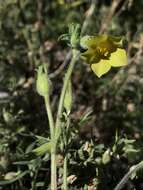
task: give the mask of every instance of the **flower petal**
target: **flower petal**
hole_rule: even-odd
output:
[[[94,49],[89,48],[88,50],[83,53],[81,53],[81,58],[89,64],[96,63],[100,61],[101,57],[99,53],[97,52],[96,48]]]
[[[108,37],[107,35],[99,35],[91,36],[85,35],[87,36],[82,37],[80,41],[80,43],[81,47],[86,48],[93,48],[93,49],[100,45],[102,43],[107,41]]]
[[[91,68],[96,75],[100,78],[101,76],[109,71],[111,67],[110,62],[110,60],[102,60],[104,59],[100,60],[98,63],[92,64],[91,63]]]
[[[123,37],[118,37],[120,36],[116,37],[118,36],[109,36],[109,40],[113,42],[112,43],[118,47],[122,47],[123,43]]]
[[[110,60],[110,65],[114,67],[117,67],[127,65],[127,58],[126,51],[124,49],[118,48],[117,49],[115,52],[111,53]]]

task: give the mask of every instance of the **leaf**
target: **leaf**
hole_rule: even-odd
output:
[[[0,181],[0,185],[3,185],[1,186],[6,185],[7,185],[12,183],[20,179],[29,173],[30,173],[28,170],[20,174],[13,179],[9,180]]]
[[[79,124],[81,126],[87,122],[91,119],[91,115],[93,111],[91,109],[89,110],[85,113],[86,114],[82,116],[80,121]]]
[[[48,142],[42,145],[37,148],[35,148],[32,152],[36,154],[38,156],[40,156],[46,153],[50,153],[51,151],[51,142]]]
[[[16,161],[18,162],[13,162],[13,165],[26,165],[30,164],[31,161]]]

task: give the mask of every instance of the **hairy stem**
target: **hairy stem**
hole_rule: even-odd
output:
[[[65,135],[66,135],[65,142],[65,150],[64,159],[63,174],[63,190],[68,190],[67,175],[68,175],[67,172],[68,174],[67,165],[68,161],[68,157],[67,152],[68,154],[67,150],[68,146],[67,148],[68,144],[68,140],[69,140],[67,136],[68,136],[69,129],[70,123],[70,119],[69,114],[66,119],[67,119],[67,122],[65,132],[66,132]]]
[[[51,141],[52,146],[51,147],[51,190],[56,190],[57,188],[57,173],[56,156],[57,143],[60,134],[58,134],[59,129],[61,126],[61,118],[63,110],[63,107],[65,95],[70,78],[79,54],[79,52],[75,50],[73,50],[73,54],[70,64],[69,62],[69,67],[65,76],[64,81],[64,82],[60,97],[58,109],[56,121],[56,126],[54,123],[53,117],[52,113],[49,99],[49,95],[48,95],[44,97],[45,101],[46,109],[48,117],[50,129]]]
[[[54,136],[54,122],[52,113],[51,108],[49,97],[49,95],[48,95],[44,97],[46,109],[49,122],[50,131],[51,139],[52,140]]]
[[[48,95],[44,97],[45,101],[45,104],[48,118],[49,122],[50,129],[51,141],[51,145],[52,143],[51,148],[51,190],[56,190],[57,188],[57,173],[56,158],[56,148],[54,140],[54,122],[52,113],[49,99],[49,95]]]
[[[70,64],[69,62],[69,67],[65,76],[64,81],[63,87],[61,93],[59,103],[57,115],[55,127],[56,141],[58,141],[59,136],[57,135],[59,134],[57,134],[59,130],[58,128],[62,127],[61,126],[61,119],[63,111],[63,107],[65,95],[69,80],[70,80],[72,72],[74,68],[76,62],[79,55],[79,52],[77,50],[73,50],[73,54]]]
[[[63,174],[63,188],[64,190],[68,190],[67,183],[67,155],[65,155],[64,160],[64,164],[63,171],[64,169]]]
[[[53,151],[51,154],[51,190],[57,190],[57,171],[56,156],[56,152]]]

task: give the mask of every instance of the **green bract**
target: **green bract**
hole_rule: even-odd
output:
[[[37,79],[36,84],[37,92],[40,94],[38,95],[44,96],[48,95],[49,91],[49,82],[47,74],[47,72],[45,72],[44,66],[40,65],[42,66],[39,66],[37,73]]]
[[[80,41],[80,31],[81,29],[79,24],[71,24],[69,27],[70,42],[72,48],[78,48]]]
[[[79,24],[73,23],[69,25],[69,32],[60,36],[59,39],[59,40],[63,40],[68,41],[70,47],[72,47],[74,49],[78,49],[80,42],[80,36],[81,28]]]

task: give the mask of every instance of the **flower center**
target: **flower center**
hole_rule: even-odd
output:
[[[97,47],[97,51],[100,55],[100,56],[104,58],[108,58],[110,53],[106,47]]]

